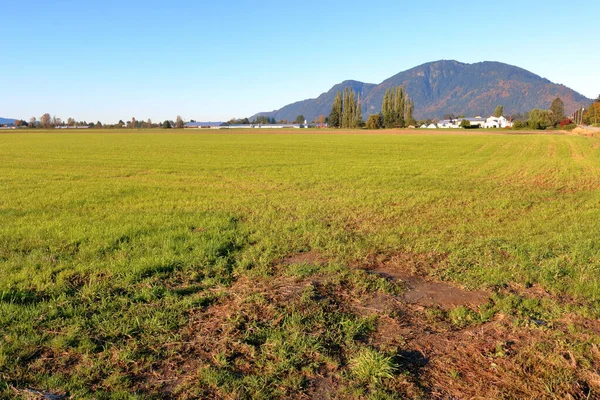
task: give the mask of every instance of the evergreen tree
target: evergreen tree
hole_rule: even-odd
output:
[[[414,113],[414,102],[408,98],[406,110],[406,115],[405,122],[407,126],[409,125],[413,125],[413,126],[417,125],[417,123],[413,115]]]
[[[342,119],[341,127],[346,129],[351,127],[352,121],[352,107],[350,101],[350,91],[348,88],[344,88],[343,100],[343,104]]]
[[[360,100],[360,94],[357,95],[356,107],[355,116],[353,126],[355,128],[361,128],[363,127],[365,123],[362,117],[361,107]]]
[[[503,107],[502,105],[498,105],[495,110],[494,113],[494,117],[501,117],[503,114]]]
[[[389,128],[393,126],[393,112],[391,102],[392,104],[392,94],[390,89],[387,89],[384,95],[382,104],[382,108],[381,112],[383,121],[383,125],[385,128]]]
[[[328,125],[329,127],[338,128],[341,126],[341,123],[343,107],[342,93],[338,91],[334,100],[331,112],[329,116],[329,120]]]
[[[555,98],[551,104],[550,111],[552,111],[553,115],[553,121],[554,125],[558,124],[559,123],[563,120],[565,119],[564,107],[564,103],[562,101],[558,96],[557,98]]]

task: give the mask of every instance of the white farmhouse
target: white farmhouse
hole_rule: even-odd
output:
[[[486,119],[486,121],[484,125],[485,128],[503,128],[512,127],[513,123],[508,120],[503,116],[497,117],[491,116]]]

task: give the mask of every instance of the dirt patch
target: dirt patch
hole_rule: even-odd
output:
[[[145,377],[140,392],[159,393],[166,398],[177,397],[229,398],[225,389],[201,379],[212,374],[221,380],[232,376],[259,376],[271,372],[260,354],[270,354],[268,361],[278,366],[278,352],[270,352],[275,345],[285,348],[294,336],[287,336],[285,343],[261,342],[260,328],[266,326],[283,333],[295,320],[286,320],[291,310],[299,315],[310,306],[303,318],[307,321],[316,316],[342,312],[347,315],[374,317],[364,319],[376,323],[375,329],[350,340],[353,345],[341,345],[316,351],[334,355],[335,363],[316,357],[320,365],[310,372],[296,373],[303,378],[302,388],[287,393],[285,398],[334,399],[353,386],[348,364],[355,345],[369,346],[393,358],[398,371],[394,378],[385,382],[387,389],[410,398],[446,399],[481,398],[553,398],[544,393],[557,393],[556,398],[583,398],[600,388],[600,350],[596,344],[597,323],[584,325],[585,320],[558,322],[553,325],[517,325],[513,317],[497,314],[489,322],[473,321],[458,325],[449,310],[458,306],[474,308],[488,301],[489,293],[481,291],[467,291],[449,283],[433,281],[429,274],[445,259],[443,255],[412,255],[408,253],[387,257],[375,257],[367,264],[371,273],[404,282],[406,293],[396,296],[383,290],[366,290],[349,280],[318,276],[302,278],[280,275],[261,278],[241,276],[232,286],[224,290],[225,295],[207,307],[190,311],[188,325],[179,332],[180,342],[167,344],[173,348],[171,359],[157,363],[154,374]],[[582,329],[581,337],[593,344],[578,355],[564,339],[568,322],[573,322]],[[318,264],[324,260],[318,253],[304,252],[287,258],[280,263],[281,267],[298,263]],[[333,325],[311,328],[308,322],[300,331],[308,337],[325,337]],[[541,287],[529,287],[534,296],[542,296]],[[217,371],[230,371],[223,375],[214,375]],[[308,295],[311,303],[304,302]]]
[[[335,398],[335,394],[337,390],[337,384],[331,376],[325,376],[323,377],[319,377],[315,379],[310,383],[308,393],[309,398],[313,400],[327,400]]]
[[[289,256],[285,258],[281,261],[281,265],[285,266],[294,265],[304,264],[315,265],[322,265],[326,264],[327,260],[322,254],[316,251],[312,250],[306,252],[302,252]]]
[[[401,272],[408,275],[426,277],[437,270],[447,257],[446,254],[432,252],[424,253],[400,252],[392,255],[382,254],[373,254],[368,256],[364,259],[354,263],[354,267],[360,269],[364,269],[372,271],[386,271],[392,274]]]
[[[407,286],[407,291],[404,295],[404,300],[410,304],[419,304],[425,306],[439,306],[444,309],[449,309],[461,306],[477,307],[486,303],[489,298],[489,293],[482,291],[467,291],[446,283],[433,282],[429,282],[416,277],[405,276],[400,278]]]
[[[437,264],[446,257],[442,255],[402,253],[369,265],[368,270],[372,273],[402,281],[407,289],[403,296],[403,300],[409,304],[417,304],[423,306],[438,306],[446,310],[461,306],[466,306],[475,308],[484,304],[488,301],[490,294],[484,291],[468,291],[448,283],[442,282],[436,282],[426,277],[429,272],[435,269]]]

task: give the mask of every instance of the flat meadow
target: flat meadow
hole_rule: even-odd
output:
[[[447,134],[305,134],[297,132],[197,134],[139,130],[126,134],[112,131],[0,134],[0,398],[23,398],[36,391],[72,398],[116,399],[135,398],[338,398],[347,399],[370,398],[600,398],[600,139],[565,135]]]

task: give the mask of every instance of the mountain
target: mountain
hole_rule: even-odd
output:
[[[548,109],[553,99],[559,96],[564,103],[567,115],[581,107],[587,107],[592,100],[563,85],[554,83],[522,68],[498,62],[484,62],[467,64],[451,60],[442,60],[424,64],[392,76],[377,85],[355,81],[345,81],[335,86],[315,99],[300,101],[271,112],[264,112],[257,114],[250,119],[262,115],[272,117],[278,120],[294,120],[300,113],[310,120],[320,115],[329,115],[335,94],[346,87],[351,87],[356,92],[361,93],[361,102],[364,120],[368,115],[380,112],[383,96],[386,90],[395,86],[405,86],[406,92],[415,102],[415,115],[416,119],[433,118],[442,118],[444,114],[450,114],[472,116],[480,115],[485,116],[492,114],[497,105],[503,105],[505,115],[527,112],[534,108]]]
[[[273,117],[277,120],[284,120],[293,121],[298,115],[302,114],[310,121],[316,117],[322,115],[328,116],[331,110],[334,99],[338,91],[342,91],[346,88],[352,88],[356,93],[360,93],[362,98],[378,85],[348,80],[334,86],[327,92],[322,94],[315,99],[309,99],[293,103],[273,112],[267,112],[256,114],[250,120],[258,116],[266,116]]]
[[[0,116],[0,125],[4,125],[6,124],[10,125],[14,124],[15,120],[16,119],[1,118]]]

